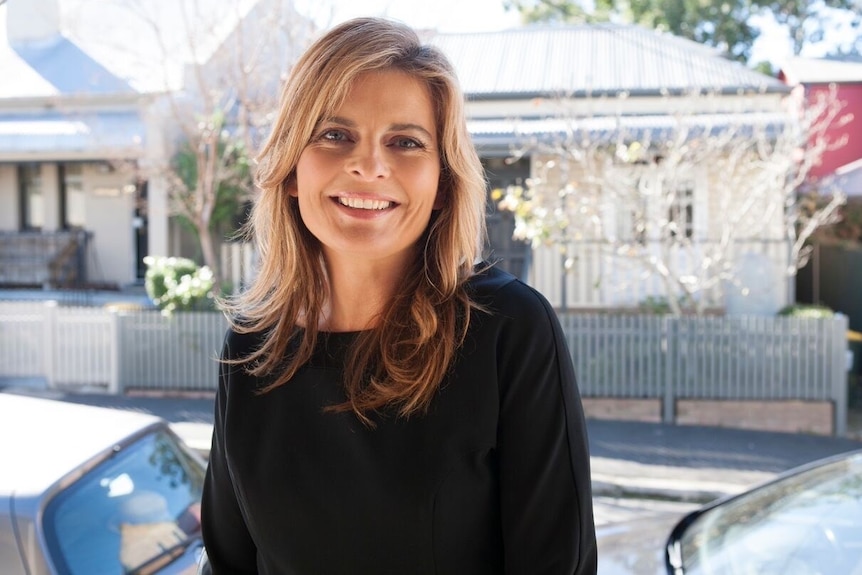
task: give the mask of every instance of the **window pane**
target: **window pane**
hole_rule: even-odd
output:
[[[675,189],[673,191],[673,200],[670,206],[668,215],[670,226],[670,230],[671,236],[678,236],[692,239],[694,230],[693,212],[694,198],[694,186],[692,182],[679,181],[673,183]]]
[[[67,226],[77,228],[85,228],[85,200],[83,184],[82,172],[80,164],[65,164],[64,169],[65,180],[64,184],[66,199],[65,205],[66,209],[65,220]]]
[[[44,225],[44,209],[41,174],[41,166],[37,164],[35,165],[25,165],[20,168],[21,179],[23,210],[23,223],[25,228],[42,228]]]
[[[158,556],[164,551],[195,537],[199,530],[199,505],[203,482],[203,466],[186,453],[169,434],[162,432],[147,435],[89,473],[58,496],[49,504],[45,518],[45,531],[52,554],[64,572],[72,574],[121,573],[131,571]]]

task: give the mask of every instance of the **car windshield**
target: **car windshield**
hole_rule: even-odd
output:
[[[759,575],[834,574],[839,573],[862,575],[862,454],[857,454],[773,483],[712,508],[698,517],[686,528],[679,541],[679,548],[685,575]]]
[[[89,575],[97,573],[152,573],[181,553],[188,544],[199,537],[200,526],[199,515],[204,469],[200,462],[185,450],[169,432],[161,431],[146,435],[94,469],[56,496],[49,504],[45,512],[44,531],[55,563],[61,573]]]

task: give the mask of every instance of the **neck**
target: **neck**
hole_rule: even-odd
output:
[[[327,308],[321,320],[321,329],[325,331],[360,331],[375,328],[383,311],[389,306],[396,291],[402,283],[406,267],[406,262],[378,261],[367,261],[335,256],[325,258],[329,284],[329,295]]]

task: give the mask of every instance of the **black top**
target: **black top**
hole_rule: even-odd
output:
[[[266,394],[255,394],[262,382],[236,367],[222,365],[216,403],[213,442],[203,496],[203,535],[213,574],[251,573],[289,575],[372,575],[596,574],[597,560],[585,423],[571,360],[557,319],[550,305],[540,294],[508,274],[493,269],[477,275],[470,283],[474,296],[490,313],[474,310],[466,342],[426,414],[403,419],[392,413],[375,415],[376,428],[365,427],[352,413],[322,413],[323,407],[345,401],[340,369],[343,353],[355,334],[322,334],[315,357],[290,382]],[[259,345],[260,334],[240,335],[229,330],[222,356],[237,359]]]

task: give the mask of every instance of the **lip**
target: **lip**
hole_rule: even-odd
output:
[[[330,198],[334,200],[345,199],[351,199],[368,200],[388,202],[395,204],[399,204],[396,200],[388,196],[375,193],[351,192],[343,192],[341,193],[336,193],[331,195]]]
[[[353,217],[364,219],[371,219],[382,216],[389,213],[399,206],[399,203],[387,197],[374,194],[337,194],[329,197],[330,199],[339,210]],[[373,209],[348,206],[341,202],[344,200],[348,200],[368,202],[384,202],[389,204],[388,207],[380,209]]]

